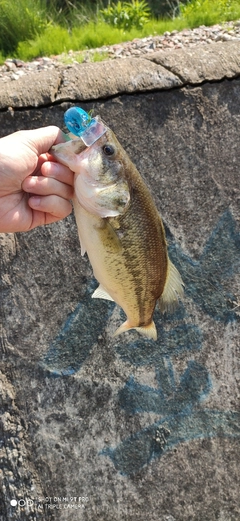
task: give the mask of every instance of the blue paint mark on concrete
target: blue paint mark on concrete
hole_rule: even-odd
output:
[[[163,321],[160,316],[160,312],[156,312],[155,319],[158,331],[158,338],[157,342],[141,337],[134,342],[122,343],[116,347],[117,352],[123,360],[139,366],[148,364],[155,365],[161,364],[163,356],[169,356],[191,351],[196,351],[200,349],[202,341],[202,334],[200,330],[197,326],[188,323],[184,323],[168,331],[163,328]],[[126,341],[125,338],[122,340]]]
[[[174,316],[163,316],[156,310],[154,318],[159,334],[158,342],[142,338],[133,342],[121,343],[115,347],[121,359],[137,366],[149,365],[155,368],[156,388],[138,384],[132,375],[118,394],[119,404],[126,414],[140,414],[144,412],[153,412],[161,417],[160,421],[123,440],[116,448],[104,448],[101,454],[110,457],[117,470],[128,475],[138,472],[154,458],[159,457],[178,444],[196,439],[220,436],[240,438],[240,413],[213,411],[201,408],[201,404],[211,391],[211,378],[206,368],[194,360],[189,361],[177,385],[172,359],[180,353],[192,355],[200,350],[202,342],[202,334],[200,329],[191,322],[182,305]],[[223,283],[240,271],[240,234],[236,232],[236,225],[231,213],[226,211],[208,240],[199,261],[194,261],[187,256],[175,242],[168,230],[167,234],[170,256],[182,275],[185,285],[186,294],[207,314],[216,320],[226,322],[240,319],[231,306],[234,296],[225,290]],[[178,323],[169,329],[169,322]]]
[[[190,414],[188,412],[164,417],[161,421],[155,423],[132,436],[126,439],[115,448],[105,448],[100,454],[110,457],[116,469],[123,475],[130,475],[138,472],[154,458],[160,457],[175,447],[180,443],[185,443],[196,439],[218,437],[240,438],[240,412],[224,412],[205,409],[201,410],[197,410]],[[162,443],[162,433],[165,439],[164,443]]]
[[[177,444],[190,441],[199,438],[206,438],[219,436],[240,438],[240,413],[213,411],[201,408],[202,403],[211,391],[212,385],[209,372],[204,366],[194,360],[188,361],[187,367],[177,379],[172,360],[179,352],[189,354],[197,352],[201,347],[201,331],[187,323],[167,332],[170,339],[169,343],[165,340],[163,348],[161,339],[157,343],[147,340],[143,345],[140,341],[118,346],[117,351],[123,359],[135,365],[151,365],[155,370],[156,387],[139,384],[132,375],[118,394],[119,406],[128,414],[140,414],[144,412],[152,412],[161,416],[161,420],[138,432],[134,435],[124,440],[115,448],[104,448],[100,454],[110,457],[117,470],[124,474],[129,475],[138,472],[154,458],[161,457],[165,452],[174,448]],[[180,339],[179,346],[177,341],[178,337]],[[190,340],[193,334],[194,341]]]
[[[212,385],[210,375],[204,366],[193,360],[189,361],[177,385],[174,369],[169,355],[162,354],[162,358],[159,358],[155,366],[157,387],[153,388],[136,382],[133,376],[128,380],[123,388],[118,393],[119,404],[127,414],[139,414],[143,412],[153,412],[163,417],[160,421],[140,431],[133,436],[122,441],[115,449],[109,448],[103,449],[101,454],[110,457],[118,471],[124,474],[132,474],[139,471],[154,458],[159,457],[179,443],[189,441],[202,436],[207,438],[210,434],[210,425],[216,425],[216,412],[198,410],[201,404],[211,391]],[[204,418],[211,419],[210,423],[200,429],[202,423],[204,423]],[[232,429],[228,423],[224,428],[225,436]],[[231,435],[235,436],[237,431],[236,423]],[[217,436],[219,431],[215,429],[210,436]],[[224,414],[220,418],[226,422]],[[188,426],[195,426],[191,430]],[[238,433],[240,438],[240,427]]]
[[[230,212],[226,211],[221,218],[209,238],[203,252],[198,261],[194,261],[186,255],[174,240],[170,232],[166,229],[169,245],[169,252],[173,261],[180,271],[185,283],[185,291],[188,296],[209,315],[215,319],[226,322],[240,319],[238,314],[231,305],[235,297],[224,289],[222,282],[240,271],[240,234],[236,230],[236,224]],[[114,307],[112,302],[96,299],[92,300],[90,296],[98,283],[90,280],[85,295],[74,311],[68,318],[59,334],[53,341],[42,363],[44,367],[49,369],[52,375],[59,376],[73,374],[81,369],[82,365],[87,358],[92,345],[97,341],[98,335],[103,332]],[[200,329],[196,326],[182,320],[186,317],[185,307],[181,304],[173,315],[162,316],[157,308],[154,317],[159,333],[159,339],[157,343],[141,338],[132,344],[128,342],[127,336],[124,337],[124,343],[116,348],[122,358],[134,364],[141,365],[150,363],[158,364],[163,354],[171,356],[171,354],[196,350],[200,348],[202,335]],[[168,331],[167,326],[178,320],[179,324]]]
[[[119,393],[119,402],[126,412],[130,414],[134,414],[142,412],[154,412],[160,415],[167,415],[181,412],[189,410],[207,396],[211,388],[211,382],[210,377],[205,367],[194,361],[189,361],[186,369],[180,379],[180,382],[178,386],[173,385],[170,393],[164,393],[160,381],[157,389],[153,388],[136,383],[133,377],[129,379],[124,387]]]
[[[225,412],[203,409],[202,404],[211,391],[211,378],[206,368],[193,358],[202,347],[202,330],[192,320],[185,309],[182,303],[173,315],[161,315],[157,308],[154,317],[158,332],[158,342],[137,336],[136,341],[131,341],[127,335],[122,335],[116,344],[115,349],[122,360],[136,366],[151,366],[155,371],[156,388],[138,383],[132,375],[118,394],[119,406],[128,414],[154,413],[160,415],[160,420],[124,440],[116,448],[104,448],[101,453],[110,458],[118,471],[127,475],[137,472],[154,458],[159,457],[180,443],[200,438],[209,438],[219,436],[240,438],[240,413],[231,411]],[[236,224],[230,212],[226,211],[211,234],[199,259],[194,261],[185,254],[167,229],[170,257],[178,268],[184,280],[186,295],[211,318],[224,323],[240,320],[239,315],[232,305],[235,295],[225,290],[225,284],[230,285],[231,277],[240,272],[240,235],[236,230]],[[70,375],[80,370],[89,355],[91,348],[105,328],[115,306],[112,302],[95,299],[90,299],[97,283],[90,281],[84,297],[75,310],[68,318],[59,334],[52,343],[42,362],[43,366],[54,376]],[[177,376],[174,366],[174,357],[179,355],[190,357],[182,374]]]
[[[114,305],[112,302],[95,299],[91,299],[91,295],[97,286],[96,281],[91,281],[82,300],[68,318],[58,336],[53,341],[47,353],[41,362],[41,366],[49,371],[51,375],[56,377],[66,375],[71,375],[80,370],[82,365],[88,357],[92,346],[97,342],[98,336],[104,331],[107,322],[112,313]]]
[[[176,243],[168,229],[167,236],[169,244],[169,255],[174,263],[179,269],[185,284],[185,292],[204,312],[216,320],[222,321],[226,323],[235,320],[239,320],[238,314],[234,312],[230,304],[234,299],[234,295],[226,291],[222,284],[225,281],[240,272],[240,234],[236,229],[236,224],[230,211],[228,209],[222,216],[209,238],[201,255],[198,261],[194,261],[187,256]]]

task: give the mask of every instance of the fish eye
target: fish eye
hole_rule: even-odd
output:
[[[115,152],[115,150],[113,146],[108,144],[103,147],[103,151],[105,155],[110,156],[114,154]]]

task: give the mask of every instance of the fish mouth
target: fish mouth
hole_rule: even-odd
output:
[[[86,146],[80,138],[79,139],[71,140],[55,145],[50,148],[49,153],[55,158],[67,166],[69,166],[69,162],[74,160],[75,156],[85,152],[86,148]]]

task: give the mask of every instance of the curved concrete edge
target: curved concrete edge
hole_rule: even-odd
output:
[[[207,81],[218,81],[227,78],[235,78],[240,75],[240,40],[236,40],[229,42],[221,42],[212,44],[205,47],[201,46],[184,50],[166,51],[160,51],[153,54],[147,58],[155,63],[160,65],[168,70],[173,74],[179,77],[184,84],[198,84]]]
[[[181,80],[175,75],[160,65],[142,58],[128,58],[124,60],[110,60],[93,64],[83,64],[76,67],[63,71],[63,81],[55,100],[77,99],[85,100],[105,98],[119,94],[153,90],[154,89],[170,89],[174,87],[182,86]]]
[[[61,74],[56,70],[47,70],[37,72],[31,72],[19,78],[18,80],[0,81],[0,111],[10,107],[15,108],[37,107],[46,105],[54,102],[61,82]]]
[[[190,49],[181,49],[173,51],[161,51],[137,58],[130,57],[123,60],[111,60],[95,63],[75,64],[69,67],[61,66],[59,68],[29,73],[18,80],[0,80],[0,110],[5,110],[9,107],[15,108],[32,107],[38,107],[63,101],[85,101],[110,97],[115,95],[156,90],[164,90],[183,86],[188,84],[193,85],[200,84],[206,81],[217,81],[227,78],[231,79],[240,76],[240,41],[214,43],[205,47],[201,45]]]

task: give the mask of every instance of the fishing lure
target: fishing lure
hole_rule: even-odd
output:
[[[86,146],[89,147],[103,135],[108,129],[103,123],[98,116],[94,118],[80,107],[73,107],[64,112],[64,121],[69,131],[76,136],[81,138]]]

